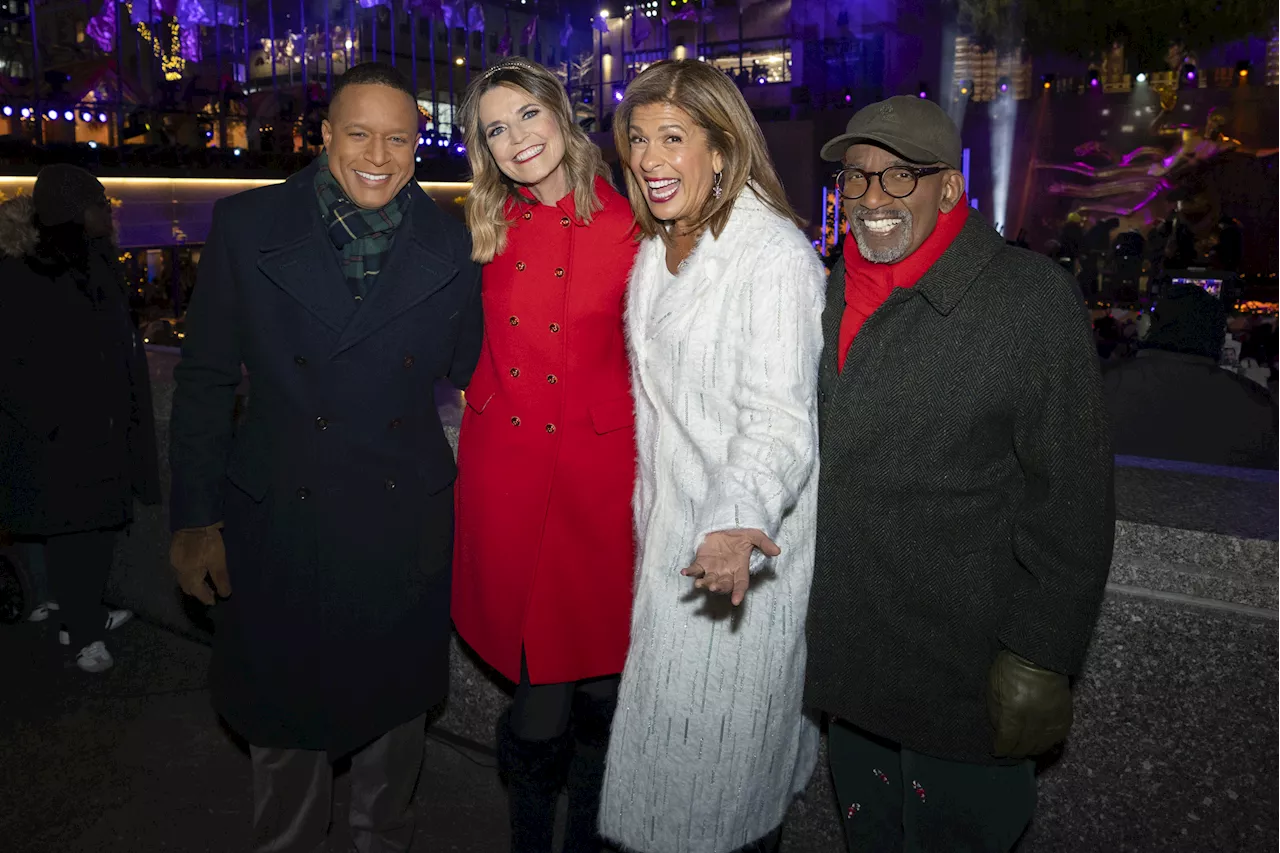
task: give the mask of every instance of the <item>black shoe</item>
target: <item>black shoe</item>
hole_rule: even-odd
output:
[[[603,700],[579,689],[574,695],[571,730],[574,736],[574,751],[570,765],[567,785],[569,801],[564,853],[598,853],[608,849],[598,833],[598,815],[611,725],[616,707],[616,693]]]
[[[557,801],[565,782],[572,745],[572,735],[568,732],[551,740],[533,741],[518,739],[510,728],[508,711],[498,720],[497,735],[499,767],[508,787],[512,853],[551,853]]]

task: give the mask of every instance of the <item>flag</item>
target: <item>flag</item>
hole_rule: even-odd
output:
[[[180,27],[187,28],[198,26],[210,26],[214,24],[214,12],[212,0],[177,0],[175,17]]]
[[[510,56],[512,47],[512,37],[509,19],[509,15],[504,10],[504,31],[498,42],[497,51],[498,55],[503,57]]]
[[[523,29],[521,41],[522,46],[527,46],[531,44],[536,40],[538,18],[535,15]]]
[[[649,38],[652,33],[652,27],[647,16],[640,12],[633,12],[631,15],[631,31],[633,47],[639,47],[643,42]]]
[[[473,32],[483,32],[485,25],[485,18],[484,11],[481,5],[477,3],[470,6],[467,19],[467,28]]]
[[[104,0],[102,7],[98,15],[90,19],[85,29],[87,35],[91,37],[103,52],[113,53],[117,25],[116,0]]]
[[[560,41],[560,45],[563,47],[567,47],[574,31],[571,21],[571,15],[566,13],[564,27],[561,32]]]
[[[197,63],[201,61],[201,47],[199,30],[195,27],[180,27],[180,45],[181,55],[186,61]]]
[[[466,28],[467,23],[464,8],[463,10],[462,0],[444,0],[442,7],[442,19],[446,29],[461,28]]]

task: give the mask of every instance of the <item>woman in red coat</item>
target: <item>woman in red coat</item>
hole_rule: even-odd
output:
[[[634,551],[631,511],[635,458],[632,399],[622,321],[627,280],[638,244],[630,205],[610,186],[600,153],[574,121],[563,85],[544,68],[518,59],[495,65],[472,83],[460,111],[474,183],[465,207],[476,261],[485,263],[482,288],[486,340],[466,400],[459,447],[452,617],[462,638],[488,663],[518,685],[512,707],[498,726],[499,761],[509,785],[514,852],[545,853],[550,850],[556,800],[567,781],[571,808],[565,851],[599,851],[595,824],[608,732],[628,643]]]

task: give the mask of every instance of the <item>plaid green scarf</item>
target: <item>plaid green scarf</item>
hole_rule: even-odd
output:
[[[349,200],[331,172],[327,152],[321,155],[314,185],[328,233],[339,253],[344,276],[358,301],[367,295],[390,251],[396,231],[410,203],[410,189],[408,185],[381,209],[373,210],[361,208]]]

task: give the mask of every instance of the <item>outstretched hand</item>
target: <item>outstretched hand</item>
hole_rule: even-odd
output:
[[[781,554],[781,550],[763,531],[756,529],[741,529],[714,532],[707,535],[695,555],[693,563],[681,572],[684,576],[695,578],[695,589],[706,589],[712,593],[731,594],[731,603],[735,606],[742,604],[750,582],[750,562],[753,551],[758,548],[766,556],[775,557]]]

